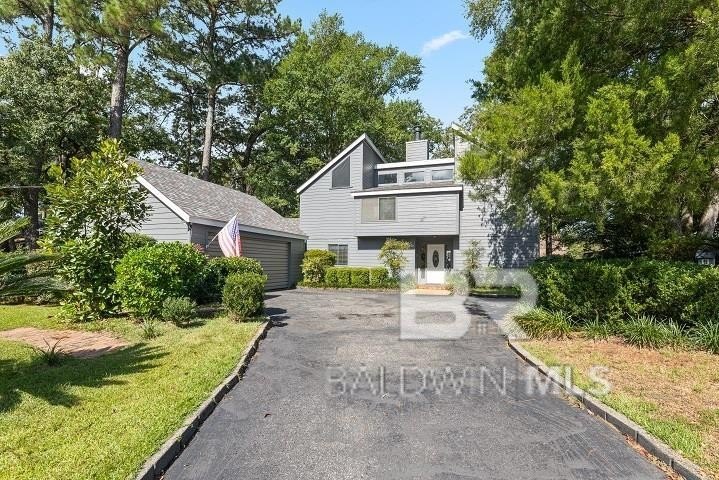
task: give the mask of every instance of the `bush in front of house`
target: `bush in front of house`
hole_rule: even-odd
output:
[[[386,267],[369,267],[369,283],[371,287],[376,288],[380,288],[388,286],[389,282],[389,273]]]
[[[535,308],[514,317],[514,320],[524,333],[534,339],[560,339],[568,337],[572,330],[572,324],[571,319],[565,312],[554,312],[546,310],[542,308]]]
[[[163,320],[172,322],[178,325],[188,324],[197,314],[197,305],[195,301],[187,297],[169,297],[164,300],[162,307],[162,316]]]
[[[144,234],[133,232],[129,233],[125,233],[123,237],[122,244],[122,254],[124,255],[131,250],[138,249],[147,246],[156,244],[158,242],[153,238]]]
[[[303,278],[303,283],[310,286],[315,285],[320,285],[325,281],[327,269],[334,266],[336,261],[336,255],[326,250],[313,249],[305,251],[301,267]]]
[[[223,291],[226,279],[229,275],[237,273],[255,273],[261,275],[265,275],[260,262],[255,259],[247,257],[219,257],[210,259],[207,264],[204,274],[204,279],[202,287],[199,293],[199,303],[205,303],[218,302],[222,300]]]
[[[370,288],[370,272],[369,268],[363,267],[353,267],[350,271],[350,278],[351,286],[357,288]]]
[[[391,238],[387,238],[381,248],[378,256],[378,260],[382,261],[389,271],[393,279],[399,279],[401,270],[408,264],[408,260],[405,254],[405,252],[413,246],[407,241]]]
[[[157,318],[161,316],[163,303],[169,297],[186,297],[197,300],[204,278],[204,274],[207,263],[206,257],[190,245],[176,242],[151,245],[130,251],[120,261],[115,269],[116,276],[114,288],[120,299],[122,306],[131,313],[139,317],[152,317]]]
[[[230,317],[235,320],[247,320],[262,314],[264,306],[264,290],[267,279],[265,275],[249,272],[247,273],[237,273],[229,275],[226,280],[223,291],[223,304],[227,310]]]

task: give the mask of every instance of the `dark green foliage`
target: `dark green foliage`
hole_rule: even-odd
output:
[[[231,274],[240,273],[255,273],[260,275],[264,274],[261,264],[257,260],[247,257],[219,257],[210,259],[205,270],[203,284],[198,295],[198,301],[201,303],[208,303],[221,301],[226,278]]]
[[[114,280],[114,268],[123,252],[123,244],[127,230],[136,229],[146,217],[149,208],[144,202],[146,193],[137,188],[136,178],[142,172],[138,166],[127,160],[127,155],[121,150],[118,142],[109,140],[101,143],[97,151],[85,158],[73,158],[70,163],[70,172],[64,172],[59,165],[53,165],[50,170],[50,178],[54,181],[46,187],[50,207],[48,211],[43,241],[47,246],[63,258],[58,263],[58,273],[71,289],[64,306],[65,313],[78,320],[87,320],[101,318],[113,312],[115,300],[111,286]]]
[[[382,287],[387,285],[389,278],[389,274],[388,270],[384,267],[372,267],[369,269],[370,279],[370,287]]]
[[[552,312],[538,307],[527,312],[514,317],[515,322],[530,338],[537,339],[559,339],[568,337],[572,330],[572,324],[568,315],[563,312]]]
[[[264,307],[264,289],[267,277],[256,273],[236,273],[227,277],[223,291],[223,304],[232,318],[238,320],[246,320],[261,314]]]
[[[130,251],[117,265],[115,288],[125,309],[140,317],[160,317],[163,303],[168,297],[188,297],[196,300],[203,281],[207,258],[190,245],[173,242],[153,245]]]
[[[126,233],[124,237],[123,242],[122,249],[123,255],[132,250],[144,247],[149,245],[153,245],[157,243],[155,239],[147,235],[139,233]]]
[[[530,270],[539,287],[538,306],[555,311],[564,311],[582,323],[598,318],[604,321],[620,321],[638,315],[651,315],[662,321],[674,320],[686,325],[707,319],[718,318],[719,312],[716,301],[719,288],[719,271],[687,262],[673,262],[643,259],[621,260],[573,260],[565,258],[549,258],[536,261]]]
[[[351,286],[357,288],[368,288],[370,285],[370,272],[369,268],[357,267],[351,268]]]
[[[197,303],[188,297],[167,297],[163,303],[162,308],[162,316],[163,320],[172,322],[178,325],[188,324],[197,314]]]
[[[583,331],[586,337],[595,341],[600,340],[607,340],[611,336],[612,332],[612,325],[608,322],[600,320],[596,318],[586,322],[583,326]]]
[[[681,236],[676,235],[661,240],[650,242],[647,254],[650,258],[661,260],[695,261],[695,255],[698,250],[707,245],[707,239],[699,236]]]
[[[335,254],[326,250],[312,249],[305,252],[301,268],[302,268],[303,282],[309,285],[319,285],[324,281],[327,269],[335,265],[336,258]]]
[[[68,355],[59,347],[60,339],[51,345],[47,340],[45,340],[46,348],[38,347],[31,347],[42,361],[44,363],[49,366],[58,366]]]

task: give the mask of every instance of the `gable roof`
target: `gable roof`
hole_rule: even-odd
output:
[[[379,157],[382,162],[386,162],[384,158],[367,134],[363,134],[350,144],[316,173],[296,190],[297,194],[301,193],[308,188],[308,187],[345,157],[361,143],[366,142],[375,152]]]
[[[144,171],[136,180],[186,223],[197,223],[215,226],[224,226],[236,213],[239,223],[249,231],[295,237],[307,238],[296,223],[283,217],[255,197],[239,191],[189,176],[177,171],[139,160],[133,159]]]

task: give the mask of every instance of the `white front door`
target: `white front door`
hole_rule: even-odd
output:
[[[426,283],[433,284],[443,284],[445,280],[445,244],[427,244],[427,257],[426,262],[427,266],[426,273]]]

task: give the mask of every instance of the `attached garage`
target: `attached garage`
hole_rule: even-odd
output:
[[[284,218],[253,196],[149,163],[135,160],[144,170],[138,181],[148,192],[147,202],[152,208],[150,215],[140,231],[161,241],[172,241],[189,242],[204,250],[210,256],[221,256],[222,254],[215,236],[233,216],[237,215],[239,221],[243,255],[259,261],[268,277],[267,290],[275,290],[293,287],[300,278],[300,266],[306,247],[306,237],[300,229],[297,220]]]

